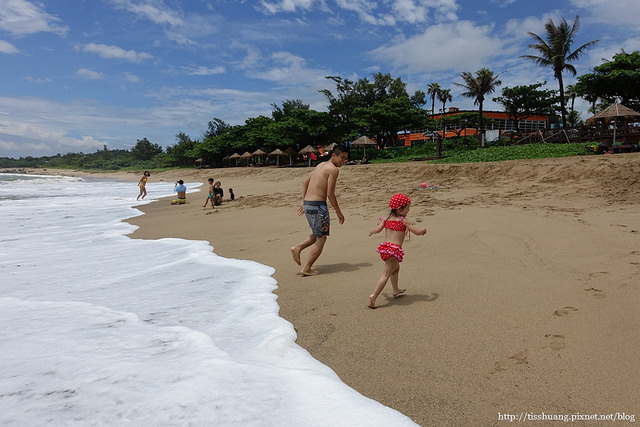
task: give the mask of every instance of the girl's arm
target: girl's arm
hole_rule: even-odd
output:
[[[405,219],[404,223],[407,229],[411,232],[417,235],[425,235],[426,233],[426,228],[418,228],[410,221]]]
[[[369,230],[369,237],[374,234],[380,233],[384,228],[384,218],[381,218],[378,223],[377,226]]]

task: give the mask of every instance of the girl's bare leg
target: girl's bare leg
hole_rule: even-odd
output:
[[[393,297],[397,297],[407,291],[405,290],[407,289],[399,289],[398,285],[399,277],[399,270],[400,268],[398,263],[398,266],[394,273],[391,276],[391,282],[393,290]]]
[[[399,269],[399,263],[396,258],[392,257],[385,261],[383,272],[376,285],[374,292],[369,297],[370,303],[368,308],[376,309],[375,301],[386,285],[387,281],[395,274],[396,278],[395,286],[397,287],[397,272]]]

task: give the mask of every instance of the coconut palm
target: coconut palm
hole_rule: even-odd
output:
[[[439,93],[438,92],[438,97],[439,101],[443,103],[442,113],[446,112],[445,111],[445,107],[447,102],[452,100],[451,90],[449,89],[441,89]]]
[[[441,89],[439,84],[435,82],[428,84],[428,87],[427,94],[431,97],[432,101],[432,116],[434,113],[435,99],[438,95],[441,90]]]
[[[486,68],[482,68],[476,72],[475,76],[469,72],[464,72],[460,75],[465,83],[453,83],[465,89],[465,91],[460,95],[474,99],[474,105],[479,105],[479,125],[480,131],[478,134],[478,145],[483,148],[484,142],[483,103],[486,95],[494,92],[497,87],[502,83],[498,80],[499,74],[495,74],[490,70]]]
[[[571,100],[571,104],[570,115],[574,110],[575,100],[578,95],[575,84],[569,84],[571,85],[567,85],[566,95]]]
[[[575,68],[571,63],[577,60],[586,50],[594,45],[599,41],[597,39],[584,44],[577,49],[571,52],[571,46],[574,40],[574,37],[579,28],[579,17],[576,16],[574,23],[570,26],[564,17],[557,27],[550,18],[545,25],[546,35],[546,40],[534,33],[530,32],[528,34],[536,40],[537,44],[531,44],[528,46],[540,55],[523,55],[523,57],[530,59],[543,67],[551,67],[554,72],[554,76],[558,81],[559,87],[561,114],[563,126],[566,126],[566,118],[564,92],[562,73],[566,70],[575,76],[577,72]]]

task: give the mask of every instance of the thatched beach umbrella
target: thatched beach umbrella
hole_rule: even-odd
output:
[[[584,122],[588,126],[592,126],[601,123],[605,126],[608,126],[613,121],[613,144],[616,144],[616,132],[619,123],[623,128],[626,123],[640,121],[640,113],[637,112],[619,103],[614,103],[599,113],[588,119]]]
[[[248,166],[248,159],[252,158],[252,154],[247,151],[241,155],[240,158],[245,159],[246,159]]]
[[[319,152],[316,148],[311,146],[312,145],[307,145],[307,146],[300,150],[299,153],[300,154],[307,154],[309,161],[309,166],[311,166],[312,154],[316,153],[320,153]]]
[[[201,167],[202,165],[203,160],[204,162],[203,158],[199,158],[195,160],[196,167]]]
[[[285,152],[278,148],[273,151],[269,153],[269,155],[273,155],[277,156],[277,166],[279,166],[279,158],[281,155],[285,155]]]
[[[261,160],[259,156],[266,155],[266,154],[267,153],[260,149],[258,149],[252,153],[252,156],[258,156],[258,163]]]
[[[238,163],[238,159],[241,157],[240,154],[236,153],[234,153],[228,157],[231,159],[236,159],[236,167]]]
[[[364,155],[366,158],[366,147],[368,146],[372,146],[377,147],[377,143],[372,140],[366,136],[361,136],[350,144],[352,146],[350,147],[359,148],[363,148],[364,150]]]
[[[614,103],[599,113],[586,120],[585,123],[588,127],[597,124],[595,123],[602,122],[608,124],[612,120],[619,120],[632,122],[633,121],[640,121],[640,113],[637,112],[619,103]]]
[[[323,148],[323,153],[325,153],[325,154],[330,152],[334,149],[333,148],[338,144],[334,142],[335,143],[332,143]]]

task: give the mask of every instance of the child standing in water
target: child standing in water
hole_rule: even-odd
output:
[[[383,272],[376,285],[374,292],[369,297],[370,301],[368,307],[372,309],[376,308],[375,301],[386,285],[389,279],[391,279],[394,299],[402,294],[407,290],[398,288],[398,280],[400,264],[403,260],[404,254],[402,247],[406,234],[411,232],[417,235],[426,235],[426,228],[417,228],[413,223],[406,219],[406,216],[409,212],[411,200],[408,196],[398,193],[391,197],[389,204],[391,211],[387,219],[381,217],[376,227],[370,229],[369,236],[379,233],[384,229],[385,231],[385,242],[381,243],[377,249],[381,259],[385,262]]]
[[[146,184],[150,175],[149,171],[144,171],[144,173],[139,182],[138,185],[140,188],[140,192],[136,200],[139,200],[140,198],[144,199],[147,194],[146,188]]]

